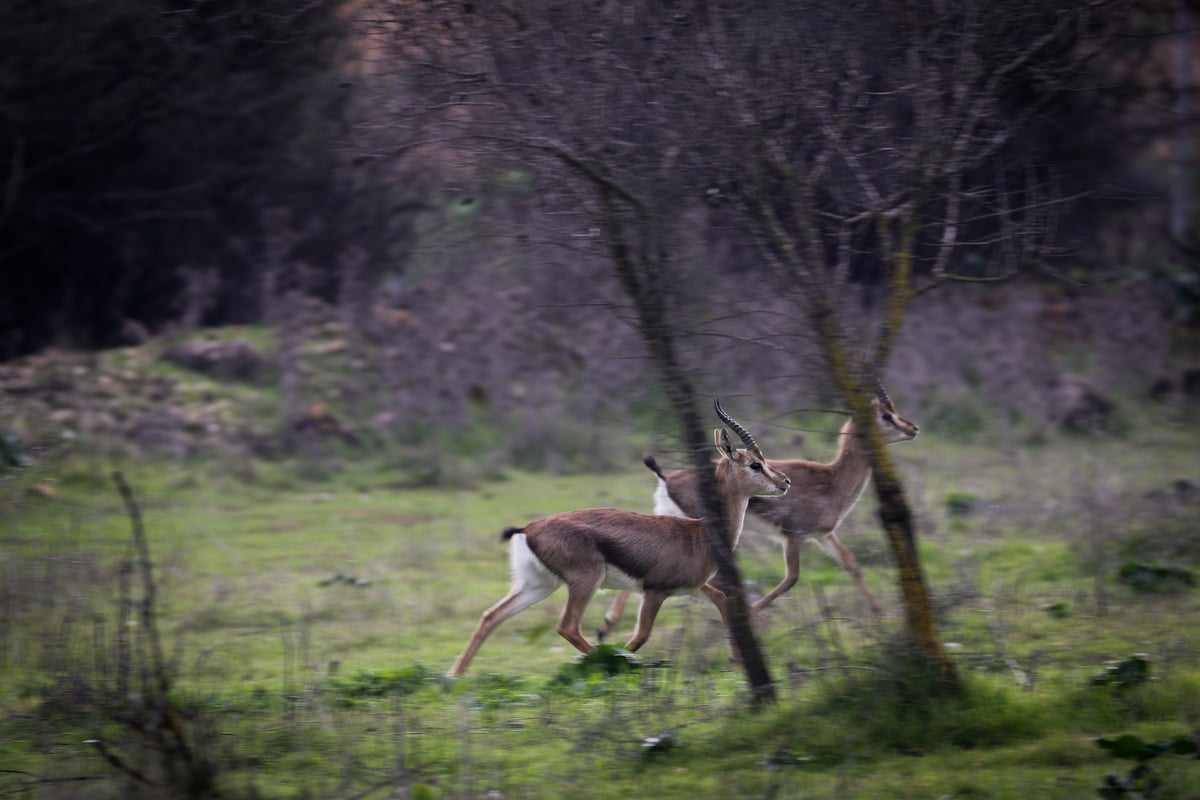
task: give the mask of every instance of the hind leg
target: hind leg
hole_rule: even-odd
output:
[[[548,597],[558,586],[541,583],[513,587],[507,595],[483,613],[479,623],[463,651],[456,660],[449,673],[450,676],[462,676],[485,639],[502,623],[534,604]]]
[[[871,611],[876,617],[880,617],[882,612],[878,602],[866,585],[855,557],[851,551],[842,544],[835,533],[831,533],[826,536],[816,539],[818,546],[828,555],[838,561],[846,572],[851,576],[860,592],[866,600]]]
[[[798,580],[801,545],[803,538],[785,533],[785,539],[783,545],[785,564],[785,576],[778,585],[752,605],[751,610],[753,614],[758,614],[776,598],[791,589]]]
[[[567,583],[568,597],[556,630],[562,636],[582,653],[589,653],[595,648],[581,632],[581,623],[584,612],[602,581],[604,576],[603,564],[600,564],[598,569],[591,574],[573,576],[571,581]]]

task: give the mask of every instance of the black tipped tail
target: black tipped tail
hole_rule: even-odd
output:
[[[644,465],[656,474],[659,479],[665,481],[665,478],[653,455],[645,454],[643,460]]]
[[[524,527],[508,527],[502,531],[502,540],[509,540],[513,536],[524,532]]]

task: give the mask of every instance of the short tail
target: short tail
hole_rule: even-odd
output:
[[[501,535],[502,540],[508,540],[515,535],[525,532],[523,527],[509,527],[504,529]]]
[[[654,456],[646,453],[643,458],[643,462],[645,466],[655,473],[660,480],[665,481],[665,478]]]

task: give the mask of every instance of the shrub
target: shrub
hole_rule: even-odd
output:
[[[1195,573],[1185,567],[1131,562],[1126,562],[1118,570],[1118,581],[1136,591],[1145,593],[1176,591],[1194,587],[1196,583]]]

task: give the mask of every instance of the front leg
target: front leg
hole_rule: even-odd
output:
[[[639,610],[637,627],[629,641],[625,645],[626,650],[635,651],[641,647],[649,637],[659,610],[669,595],[660,591],[648,590],[643,592],[642,601]]]
[[[800,552],[804,537],[793,533],[786,533],[783,546],[785,562],[785,576],[777,586],[751,606],[751,611],[755,614],[759,613],[777,597],[790,589],[798,580],[799,570]]]
[[[730,649],[730,658],[735,663],[740,663],[741,659],[737,644],[731,628],[725,593],[710,582],[700,587],[700,591],[712,601],[717,608],[721,617]]]

